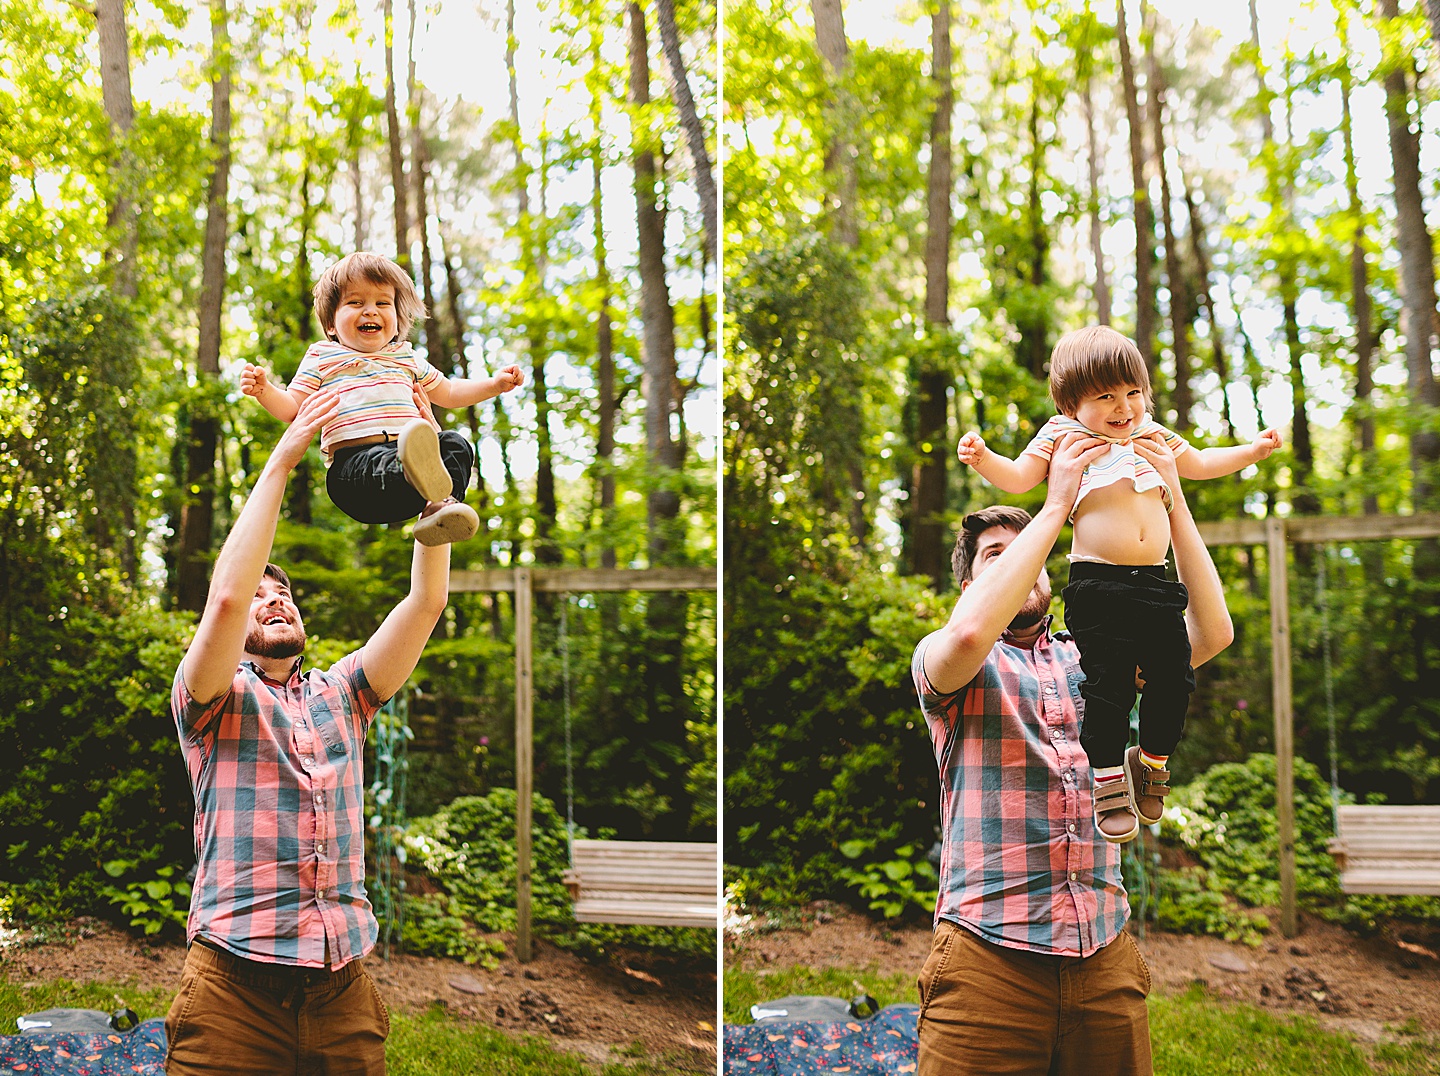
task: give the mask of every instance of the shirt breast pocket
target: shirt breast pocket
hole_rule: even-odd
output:
[[[324,746],[327,758],[332,763],[339,763],[346,754],[345,741],[337,722],[337,717],[325,703],[313,703],[310,710],[312,725]]]

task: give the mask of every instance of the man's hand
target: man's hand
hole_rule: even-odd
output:
[[[957,449],[957,456],[962,463],[974,468],[978,468],[988,450],[986,444],[979,433],[972,431],[963,435],[959,442]]]
[[[1251,447],[1257,461],[1266,459],[1274,451],[1283,447],[1283,440],[1277,430],[1273,428],[1267,428],[1258,435]]]
[[[311,395],[300,406],[295,418],[277,444],[271,459],[288,472],[298,464],[305,454],[318,431],[338,413],[338,395],[334,389],[325,389]]]
[[[264,368],[246,362],[241,374],[240,384],[243,394],[259,399],[271,386],[267,373]]]
[[[415,405],[420,416],[430,423],[437,433],[442,431],[442,426],[436,418],[429,397],[418,384],[412,384],[412,401]]]
[[[1136,439],[1132,442],[1137,452],[1152,465],[1171,491],[1178,496],[1181,487],[1176,458],[1170,446],[1166,443],[1162,434],[1156,432]]]
[[[1056,441],[1049,465],[1046,506],[1055,505],[1062,509],[1067,518],[1074,507],[1079,491],[1081,476],[1086,468],[1110,450],[1110,444],[1096,437],[1072,431],[1062,434]]]
[[[511,391],[520,387],[524,384],[524,371],[517,365],[511,364],[500,369],[495,376],[494,381],[499,394]]]

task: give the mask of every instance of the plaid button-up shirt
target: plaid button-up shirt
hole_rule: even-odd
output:
[[[1054,955],[1088,956],[1117,937],[1130,915],[1120,869],[1120,846],[1105,841],[1094,828],[1090,768],[1080,742],[1081,673],[1078,652],[1067,633],[1050,634],[1047,626],[1032,648],[1015,645],[1007,632],[996,642],[975,680],[952,694],[935,692],[924,672],[924,640],[913,654],[912,673],[934,745],[940,775],[942,850],[936,918],[952,921],[988,941],[1013,948]]]
[[[307,967],[340,967],[371,951],[379,929],[364,887],[363,746],[370,722],[381,703],[366,679],[356,651],[323,672],[295,668],[285,683],[268,679],[248,660],[238,667],[231,689],[207,704],[195,703],[184,684],[182,664],[173,684],[172,708],[196,803],[194,823],[197,869],[187,930],[190,941],[199,936],[245,959]]]

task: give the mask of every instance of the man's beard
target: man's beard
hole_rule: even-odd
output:
[[[1051,601],[1051,591],[1047,581],[1039,581],[1028,595],[1025,602],[1010,623],[1009,631],[1022,631],[1034,627],[1048,614]]]
[[[290,624],[291,632],[281,635],[272,635],[264,626],[252,627],[247,635],[244,646],[245,653],[268,659],[283,659],[297,656],[303,651],[306,640],[304,629]]]

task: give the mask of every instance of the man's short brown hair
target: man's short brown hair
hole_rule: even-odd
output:
[[[995,527],[1004,527],[1019,532],[1031,522],[1032,517],[1026,510],[1017,507],[998,505],[972,512],[964,517],[952,553],[952,568],[957,585],[962,585],[973,578],[973,564],[979,540],[983,533]]]
[[[333,337],[336,313],[345,288],[363,279],[371,283],[389,285],[394,289],[398,339],[405,340],[416,318],[425,316],[425,307],[409,274],[395,262],[383,256],[365,251],[358,251],[345,256],[324,271],[313,289],[315,315],[326,335]]]
[[[269,577],[288,590],[293,591],[288,574],[280,567],[272,563],[267,563],[262,573],[262,578]]]
[[[1136,385],[1144,390],[1146,411],[1153,411],[1153,399],[1148,369],[1138,348],[1133,341],[1108,326],[1092,326],[1066,333],[1056,342],[1050,361],[1049,388],[1051,397],[1061,414],[1073,417],[1084,397],[1125,385]]]

